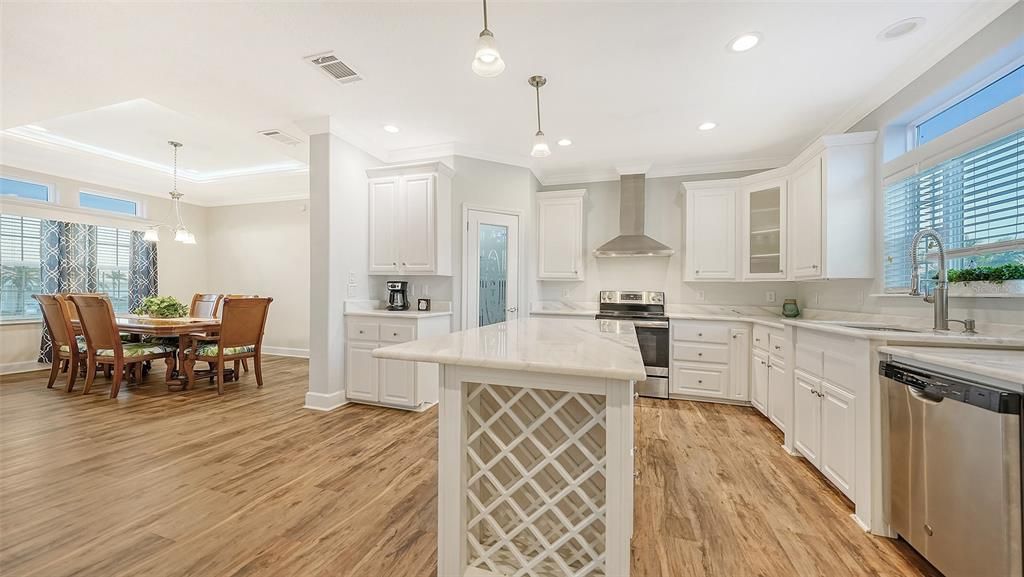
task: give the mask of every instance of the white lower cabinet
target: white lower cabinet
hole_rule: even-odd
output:
[[[786,433],[790,420],[791,389],[786,380],[785,366],[775,359],[770,359],[768,386],[768,418],[781,430]]]
[[[848,497],[853,498],[853,487],[855,471],[855,396],[849,392],[826,381],[822,383],[821,394],[821,456],[819,468],[826,477]]]
[[[450,316],[440,316],[421,318],[389,318],[376,315],[361,315],[349,313],[346,317],[348,340],[346,346],[346,395],[350,401],[418,410],[425,409],[438,401],[439,366],[435,364],[376,358],[371,354],[376,348],[450,332]]]
[[[794,449],[800,453],[816,466],[820,468],[821,422],[821,385],[818,379],[808,376],[797,370],[794,374],[794,401],[795,413],[793,434],[794,438]]]
[[[745,403],[749,401],[749,327],[745,324],[721,321],[703,321],[673,320],[672,325],[672,366],[670,374],[670,397],[703,400],[721,400]]]
[[[751,355],[751,404],[763,414],[767,417],[768,411],[768,401],[769,359],[766,352],[754,350]]]

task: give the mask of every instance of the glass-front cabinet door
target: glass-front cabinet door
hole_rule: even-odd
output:
[[[744,253],[744,278],[753,279],[786,279],[786,238],[787,191],[785,180],[761,183],[744,190],[744,229],[746,238],[743,249]]]

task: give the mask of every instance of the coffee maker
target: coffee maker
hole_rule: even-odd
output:
[[[404,281],[387,281],[386,286],[388,293],[388,304],[386,309],[392,311],[401,311],[408,310],[410,306],[407,296],[407,292],[408,282]]]

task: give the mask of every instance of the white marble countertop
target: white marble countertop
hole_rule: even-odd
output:
[[[464,366],[627,380],[642,380],[646,373],[633,325],[629,322],[613,321],[523,318],[512,321],[380,348],[373,351],[374,357]]]
[[[748,306],[684,305],[670,305],[666,305],[666,316],[670,319],[748,322],[778,328],[783,328],[781,315],[765,308]],[[578,316],[582,318],[592,318],[598,313],[598,303],[569,303],[545,301],[537,304],[529,314],[536,316]]]
[[[344,316],[365,316],[399,318],[426,318],[446,316],[452,316],[451,303],[447,301],[432,301],[432,311],[419,311],[415,309],[415,305],[404,311],[390,311],[386,309],[381,301],[369,300],[362,301],[356,300],[350,300],[345,302]]]
[[[853,337],[904,343],[925,343],[937,346],[950,345],[964,345],[994,347],[1024,347],[1024,333],[1000,334],[987,334],[983,328],[979,334],[972,335],[964,334],[954,328],[949,331],[934,331],[930,325],[922,326],[915,324],[889,320],[867,321],[863,320],[851,321],[800,319],[783,319],[783,324]],[[914,329],[910,332],[901,330],[868,330],[854,327],[842,326],[842,324],[888,326],[899,328]]]
[[[1019,392],[1024,386],[1024,350],[974,349],[968,348],[891,346],[879,347],[879,352],[893,355],[895,359],[915,361],[935,367],[952,369],[965,374],[981,376],[999,380],[1012,386]]]

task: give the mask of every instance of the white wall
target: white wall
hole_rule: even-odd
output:
[[[976,80],[1024,55],[1024,5],[1018,3],[851,128],[851,132],[892,128],[903,130],[907,120],[922,114],[961,92]],[[916,298],[901,296],[873,296],[884,292],[882,277],[885,243],[878,241],[876,259],[877,279],[799,283],[799,298],[803,306],[838,310],[926,317],[932,314],[932,306]],[[978,298],[950,298],[950,316],[954,318],[970,317],[982,321],[1024,325],[1024,299]],[[884,191],[879,177],[876,187],[876,231],[884,231]],[[885,139],[880,139],[877,148],[877,174],[882,175],[881,165],[885,156]]]
[[[272,354],[309,355],[309,314],[310,246],[308,200],[268,203],[215,207],[207,209],[208,226],[206,252],[209,261],[205,291],[229,294],[255,294],[274,297],[268,317],[264,346],[265,351]]]
[[[683,282],[686,197],[680,192],[682,182],[742,177],[752,172],[651,178],[646,180],[645,233],[674,249],[676,253],[672,257],[610,258],[595,258],[591,252],[619,233],[619,213],[620,185],[618,181],[583,183],[541,188],[545,191],[552,190],[587,189],[583,208],[585,212],[586,264],[585,281],[539,281],[537,295],[540,300],[580,302],[597,302],[599,290],[664,290],[669,304],[713,304],[766,305],[765,292],[775,291],[777,300],[774,306],[781,306],[782,299],[796,297],[796,283],[776,282],[754,283],[727,283]]]

